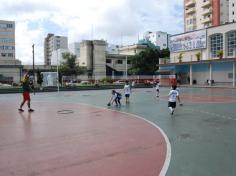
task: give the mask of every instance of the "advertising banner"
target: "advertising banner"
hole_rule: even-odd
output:
[[[206,39],[207,35],[206,34],[206,30],[198,30],[200,31],[196,31],[183,34],[172,36],[170,38],[170,51],[173,52],[182,52],[191,50],[200,49],[206,48]]]

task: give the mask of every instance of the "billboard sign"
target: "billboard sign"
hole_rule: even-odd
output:
[[[200,31],[196,31],[183,34],[172,36],[170,38],[170,51],[173,52],[182,52],[192,50],[201,49],[206,48],[206,39],[207,35],[206,34],[206,30],[198,30]]]

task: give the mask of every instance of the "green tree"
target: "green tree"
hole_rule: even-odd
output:
[[[129,70],[129,74],[135,74],[142,75],[146,74],[149,75],[154,74],[157,69],[158,69],[159,59],[160,58],[162,58],[169,57],[170,53],[168,49],[160,50],[152,48],[148,48],[144,51],[143,51],[136,55],[129,58],[131,61],[132,66]]]
[[[83,69],[78,65],[80,64],[76,64],[76,55],[69,53],[63,53],[63,60],[59,67],[59,78],[61,81],[61,77],[64,76],[72,76],[77,77],[75,76],[79,75],[83,73]]]

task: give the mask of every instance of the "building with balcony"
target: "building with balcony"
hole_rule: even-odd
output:
[[[203,0],[199,1],[195,0],[185,0],[184,3],[184,14],[185,32],[192,31],[200,29],[203,29],[212,26],[218,26],[218,25],[227,23],[230,21],[229,16],[229,0]]]

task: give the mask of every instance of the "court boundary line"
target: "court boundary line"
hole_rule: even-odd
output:
[[[165,161],[162,168],[160,174],[159,172],[159,176],[165,176],[168,170],[170,164],[171,158],[171,145],[169,139],[164,131],[156,124],[155,123],[148,120],[142,117],[135,114],[127,113],[129,112],[120,111],[112,109],[104,108],[106,107],[101,107],[94,105],[92,105],[84,103],[77,103],[77,104],[93,107],[100,109],[102,109],[115,112],[121,113],[131,116],[135,118],[137,118],[146,122],[153,126],[159,130],[163,136],[166,143],[166,156]]]
[[[155,123],[148,120],[142,117],[135,114],[127,113],[129,112],[120,111],[112,109],[109,109],[104,107],[88,104],[84,103],[68,102],[64,102],[62,103],[69,104],[75,104],[87,106],[93,107],[98,109],[102,109],[104,110],[116,112],[124,114],[131,116],[129,117],[137,118],[146,122],[158,129],[161,133],[164,138],[164,139],[166,143],[166,157],[162,168],[158,176],[165,176],[168,170],[170,164],[171,158],[171,145],[169,139],[164,131],[156,124]],[[48,101],[46,101],[33,101],[35,102],[44,103]],[[53,103],[53,102],[54,101],[50,102]]]

